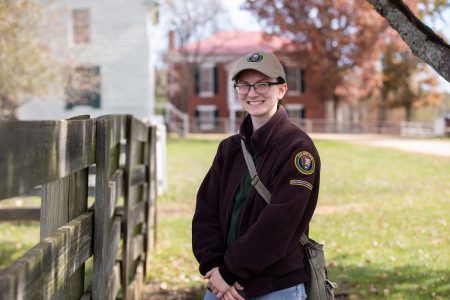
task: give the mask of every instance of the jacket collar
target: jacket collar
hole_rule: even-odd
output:
[[[253,133],[253,127],[250,115],[248,113],[242,122],[239,132],[240,137],[245,141],[248,149],[252,154],[256,153],[260,155],[267,149],[273,139],[279,132],[281,126],[284,122],[288,120],[288,116],[284,106],[280,105],[278,109],[268,122],[261,127]]]

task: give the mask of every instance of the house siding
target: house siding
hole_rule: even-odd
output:
[[[64,79],[61,78],[59,83],[45,101],[41,99],[34,99],[20,108],[18,114],[20,119],[46,119],[65,118],[80,114],[89,114],[93,117],[106,114],[132,114],[139,118],[152,118],[154,109],[154,56],[151,43],[153,27],[150,23],[149,8],[145,1],[139,0],[88,0],[70,0],[50,2],[43,1],[46,5],[44,12],[48,18],[56,15],[56,29],[46,33],[51,44],[59,46],[59,51],[63,52],[66,64],[72,67],[81,66],[99,66],[101,76],[101,98],[100,109],[95,109],[88,106],[76,106],[72,109],[65,109],[65,98]],[[73,9],[88,9],[90,16],[90,44],[74,44],[72,37],[72,13]]]

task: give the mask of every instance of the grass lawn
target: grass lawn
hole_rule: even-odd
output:
[[[450,159],[419,154],[414,154],[331,141],[316,141],[322,160],[322,181],[318,207],[311,225],[311,236],[325,244],[330,277],[341,286],[336,292],[349,299],[450,299],[450,238],[449,234],[450,210]],[[192,288],[201,300],[205,283],[197,272],[197,264],[191,252],[191,221],[198,186],[209,168],[218,145],[218,140],[192,140],[170,139],[168,143],[169,192],[158,200],[159,219],[158,226],[158,244],[153,256],[153,267],[149,280],[163,289],[170,290]]]
[[[347,299],[450,299],[450,159],[330,141],[316,141],[322,160],[321,187],[318,207],[311,223],[311,236],[325,245],[330,277],[341,286],[335,291]],[[169,192],[158,199],[158,243],[152,257],[152,267],[149,282],[154,286],[170,292],[192,290],[191,299],[201,299],[206,284],[197,271],[198,266],[191,252],[191,220],[194,208],[196,193],[200,183],[209,168],[217,148],[219,140],[184,140],[173,138],[168,140]],[[34,222],[20,224],[0,223],[0,270],[9,264],[39,241],[39,223]]]

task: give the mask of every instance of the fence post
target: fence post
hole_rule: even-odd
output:
[[[149,128],[148,141],[146,148],[146,161],[148,165],[147,169],[148,173],[147,180],[148,178],[148,191],[147,189],[148,197],[147,203],[146,222],[146,237],[145,250],[144,277],[148,276],[150,269],[150,258],[151,250],[154,248],[156,240],[156,207],[157,187],[156,152],[157,130],[157,126],[152,126]]]
[[[114,299],[118,287],[117,283],[120,276],[120,270],[115,266],[118,246],[120,237],[120,218],[115,216],[115,205],[122,189],[122,172],[118,170],[119,162],[121,131],[123,124],[123,118],[114,116],[105,116],[97,119],[96,167],[96,190],[95,211],[94,215],[95,219],[94,242],[94,267],[92,295],[94,299]]]
[[[58,179],[42,186],[41,207],[40,237],[41,241],[48,236],[54,233],[57,229],[84,213],[87,209],[87,192],[88,178],[87,167],[61,179]],[[76,272],[72,275],[70,279],[67,279],[65,285],[58,290],[55,296],[58,299],[79,299],[84,291],[84,264],[82,264]],[[85,115],[68,119],[68,123],[71,120],[86,120],[91,117]],[[67,135],[67,130],[65,133],[64,128],[60,128],[61,133],[65,138]],[[59,142],[66,141],[63,137]]]

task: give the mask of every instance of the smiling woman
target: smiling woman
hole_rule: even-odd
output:
[[[291,123],[281,101],[288,89],[285,71],[275,54],[266,52],[252,52],[234,62],[231,74],[237,96],[242,107],[246,113],[238,134],[231,136],[221,142],[211,168],[204,179],[199,189],[192,226],[192,242],[194,254],[200,265],[200,272],[208,282],[205,300],[243,300],[245,296],[254,299],[283,299],[302,300],[307,298],[304,283],[309,279],[304,264],[304,252],[297,239],[306,232],[316,206],[319,188],[320,159],[314,144],[307,134]],[[247,168],[241,146],[241,141],[249,151],[255,164],[259,180],[270,189],[272,196],[270,205],[253,189],[255,182]]]

